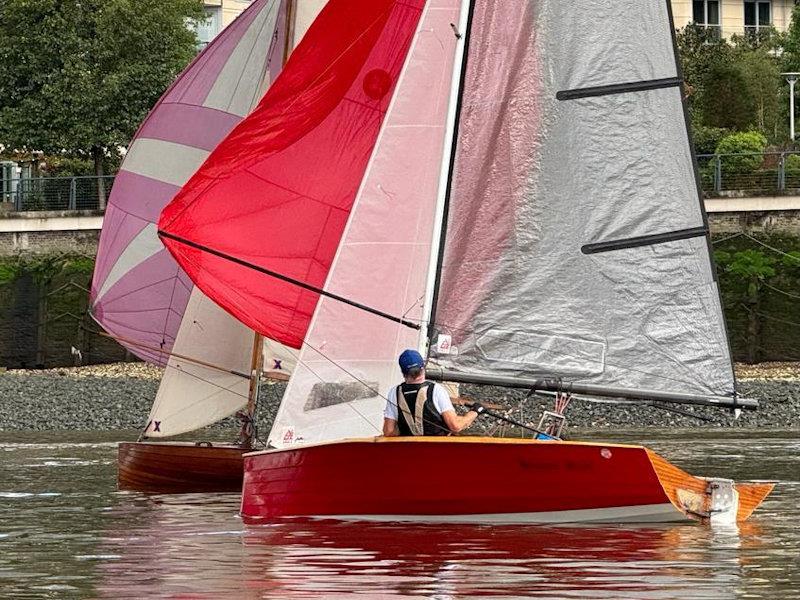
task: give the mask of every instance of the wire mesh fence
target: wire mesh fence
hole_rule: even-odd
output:
[[[800,195],[800,152],[772,152],[752,154],[747,153],[699,155],[698,160],[702,189],[706,195],[718,197],[784,195]]]
[[[0,201],[10,203],[15,211],[58,211],[81,210],[97,210],[103,208],[113,186],[114,176],[77,176],[75,177],[58,177],[3,179],[0,188]]]
[[[702,190],[707,197],[735,197],[781,195],[800,195],[800,152],[787,151],[750,154],[706,154],[697,156]],[[73,177],[61,177],[0,179],[0,202],[8,203],[17,211],[42,211],[97,210],[103,208],[113,186],[114,176],[77,176]]]

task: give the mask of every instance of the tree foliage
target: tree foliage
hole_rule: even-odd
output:
[[[696,128],[724,129],[732,131],[757,130],[774,143],[784,141],[787,136],[784,88],[785,84],[780,74],[782,66],[779,57],[788,37],[771,29],[760,30],[758,35],[734,36],[729,40],[717,38],[714,32],[695,25],[689,25],[678,32],[678,44],[684,76],[687,87],[692,124]]]
[[[761,133],[753,132],[739,132],[728,135],[720,141],[716,149],[717,154],[725,155],[723,162],[723,170],[738,174],[752,172],[759,168],[763,161],[763,153],[766,148],[767,140]]]
[[[181,69],[191,60],[196,51],[196,36],[186,25],[187,19],[204,19],[201,0],[3,0],[0,4],[0,146],[21,151],[40,150],[49,153],[92,157],[96,161],[127,144],[148,111]]]

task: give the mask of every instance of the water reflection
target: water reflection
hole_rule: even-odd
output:
[[[661,436],[650,443],[691,471],[739,477],[772,476],[782,481],[755,516],[738,530],[713,530],[694,525],[631,527],[517,527],[421,526],[300,521],[245,529],[238,516],[239,495],[150,496],[115,490],[115,444],[84,440],[33,440],[27,444],[0,441],[0,598],[159,598],[248,600],[262,598],[465,598],[485,596],[496,598],[791,598],[800,588],[800,533],[796,525],[800,518],[799,449],[796,431],[778,437],[732,441],[727,433],[716,436]],[[736,446],[736,457],[724,452]]]
[[[97,588],[99,598],[117,598],[122,590],[134,597],[151,596],[156,589],[164,597],[219,598],[283,598],[363,596],[425,598],[477,597],[620,598],[734,598],[741,589],[748,555],[762,546],[758,523],[749,524],[742,530],[710,530],[699,526],[597,527],[541,527],[421,526],[313,521],[297,521],[242,530],[235,515],[238,505],[235,497],[183,496],[130,496],[114,510],[125,524],[121,530],[107,533],[104,543],[107,558],[121,552],[117,560],[102,560],[103,582]],[[219,528],[224,513],[231,528]]]

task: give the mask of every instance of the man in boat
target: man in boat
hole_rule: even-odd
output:
[[[405,381],[389,391],[384,416],[383,434],[388,437],[417,435],[434,436],[442,436],[460,432],[470,426],[484,409],[479,403],[474,403],[465,415],[457,414],[447,392],[443,386],[426,380],[424,360],[420,353],[414,350],[406,350],[399,356],[399,365]]]

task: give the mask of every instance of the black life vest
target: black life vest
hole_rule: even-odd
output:
[[[398,406],[398,428],[400,436],[422,435],[427,436],[446,436],[451,433],[442,416],[435,407],[433,396],[435,383],[430,382],[415,384],[402,383],[396,388],[396,395]],[[422,401],[421,411],[417,409],[418,401]],[[405,405],[401,399],[405,400]]]

